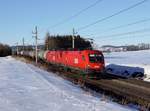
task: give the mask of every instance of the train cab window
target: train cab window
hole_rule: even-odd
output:
[[[102,62],[103,60],[103,55],[99,54],[89,54],[89,60],[91,63]]]
[[[82,60],[85,61],[85,57],[86,56],[82,55]]]

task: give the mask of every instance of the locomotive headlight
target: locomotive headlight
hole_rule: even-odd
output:
[[[100,66],[94,66],[94,68],[100,68]]]
[[[86,65],[89,67],[90,67],[90,65]]]

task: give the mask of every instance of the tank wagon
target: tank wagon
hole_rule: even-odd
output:
[[[38,54],[38,59],[41,60],[45,60],[44,57],[44,55],[45,51],[39,51]]]
[[[78,73],[85,74],[92,74],[92,77],[99,76],[102,74],[107,75],[124,78],[138,78],[142,79],[144,75],[144,70],[140,68],[135,68],[138,69],[136,72],[131,71],[127,71],[132,68],[127,68],[126,70],[122,70],[121,66],[117,67],[116,68],[116,64],[114,70],[112,66],[113,65],[107,65],[107,67],[105,67],[105,63],[103,54],[101,51],[97,50],[64,50],[66,51],[60,50],[55,51],[57,50],[48,51],[38,50],[38,60],[42,62],[46,62],[46,63],[54,65],[64,69],[64,70],[71,71],[78,71]],[[33,59],[35,59],[35,51],[21,51],[20,55],[32,58]],[[125,71],[123,73],[119,72],[117,72],[121,70],[121,71]],[[120,69],[115,71],[115,68]],[[133,72],[131,73],[128,72]],[[133,71],[133,68],[132,69]]]

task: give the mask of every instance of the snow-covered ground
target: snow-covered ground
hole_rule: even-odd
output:
[[[28,64],[18,61],[17,61],[11,57],[8,57],[4,58],[0,58],[0,111],[135,111],[136,109],[127,106],[123,106],[108,100],[101,99],[100,97],[95,97],[89,94],[88,94],[77,86],[73,85],[72,83],[65,80],[51,73],[42,70],[38,68]]]
[[[105,53],[104,55],[105,57],[106,65],[110,64],[114,64],[126,66],[137,67],[144,68],[144,72],[147,77],[146,76],[145,80],[150,81],[150,50],[144,50],[142,51],[135,51],[123,52],[119,52]]]

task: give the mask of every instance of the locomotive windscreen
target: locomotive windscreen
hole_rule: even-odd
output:
[[[103,55],[99,54],[89,54],[89,61],[92,63],[102,62],[103,60]]]

